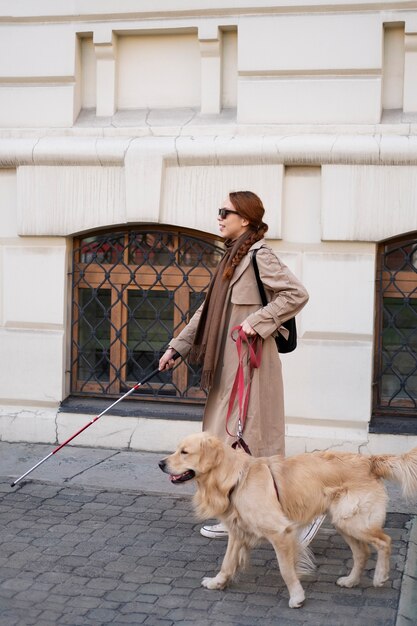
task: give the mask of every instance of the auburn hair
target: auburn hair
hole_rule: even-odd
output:
[[[232,259],[231,265],[225,271],[223,275],[223,279],[230,279],[233,275],[235,269],[245,255],[246,255],[253,244],[263,238],[268,230],[268,225],[262,221],[265,211],[262,201],[256,194],[250,191],[229,192],[229,199],[238,214],[249,222],[249,227],[250,235],[239,248]]]

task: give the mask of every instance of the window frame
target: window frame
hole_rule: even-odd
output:
[[[71,337],[70,392],[72,396],[117,397],[139,381],[126,381],[125,374],[128,364],[127,355],[128,312],[127,299],[129,291],[139,289],[150,292],[164,290],[173,292],[174,311],[173,316],[173,328],[176,336],[189,321],[192,293],[205,293],[217,264],[209,268],[204,262],[197,265],[180,264],[181,247],[191,241],[211,251],[216,256],[223,252],[222,239],[213,235],[183,228],[150,224],[142,224],[122,227],[102,229],[86,234],[80,234],[73,238],[72,256],[71,317]],[[111,289],[109,353],[108,358],[109,380],[103,383],[83,381],[78,377],[79,357],[80,310],[79,306],[80,292],[82,288],[95,289]],[[173,389],[180,392],[168,396],[169,384],[151,381],[145,386],[149,393],[135,393],[136,399],[201,403],[205,402],[206,394],[198,387],[188,385],[192,375],[189,364],[182,360],[172,371]],[[129,259],[129,243],[132,233],[171,234],[174,242],[173,253],[175,260],[174,266],[145,262],[134,265]],[[119,234],[123,239],[123,259],[120,263],[83,261],[81,242],[89,237],[108,238]],[[165,395],[157,395],[161,386],[165,388]],[[136,277],[132,283],[132,271]],[[120,340],[115,336],[119,332]]]
[[[386,240],[380,243],[377,249],[374,348],[374,366],[372,404],[372,412],[370,432],[404,433],[417,434],[417,399],[393,399],[393,397],[383,396],[382,388],[384,371],[383,358],[384,354],[383,335],[385,329],[384,321],[384,298],[395,298],[403,302],[410,297],[417,299],[417,266],[415,270],[390,267],[386,257],[399,249],[404,248],[408,245],[417,246],[417,232]],[[399,345],[407,347],[407,343]]]

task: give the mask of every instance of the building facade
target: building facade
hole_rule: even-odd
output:
[[[283,355],[288,453],[325,448],[402,451],[417,444],[417,8],[414,2],[394,0],[376,2],[232,0],[124,0],[63,2],[3,0],[0,4],[0,434],[5,441],[61,442],[151,370],[172,333],[178,332],[202,298],[222,249],[215,214],[229,190],[251,189],[264,200],[270,245],[308,288],[311,300],[298,319],[299,345],[294,353]],[[204,396],[198,386],[198,372],[183,362],[171,375],[161,375],[78,439],[77,444],[155,450],[171,450],[182,435],[198,428]]]

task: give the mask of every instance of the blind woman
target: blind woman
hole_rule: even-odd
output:
[[[266,243],[265,238],[269,226],[263,221],[265,211],[261,200],[255,193],[248,191],[230,192],[218,213],[218,226],[224,241],[226,251],[213,276],[204,302],[178,336],[171,341],[159,364],[159,370],[171,368],[174,364],[173,356],[177,353],[202,367],[201,385],[208,393],[203,419],[203,429],[231,445],[236,440],[227,433],[226,422],[229,400],[238,364],[237,350],[231,335],[232,328],[239,325],[248,337],[260,336],[263,342],[261,366],[254,370],[243,437],[253,456],[285,455],[285,432],[284,395],[281,362],[275,340],[276,333],[281,333],[285,336],[287,331],[282,324],[300,312],[308,300],[308,294],[304,286]],[[220,524],[202,526],[201,532],[205,537],[227,537],[227,530]],[[263,307],[252,263],[252,257],[255,249],[260,278],[269,303]],[[228,424],[229,433],[238,433],[238,403],[236,402]],[[310,541],[314,529],[308,528],[306,532]]]

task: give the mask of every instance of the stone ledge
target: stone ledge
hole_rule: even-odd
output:
[[[309,128],[311,134],[305,134],[295,127],[289,137],[280,126],[270,127],[270,132],[263,133],[261,128],[255,126],[256,132],[244,136],[244,129],[234,127],[225,132],[226,126],[222,126],[222,132],[216,135],[216,127],[209,127],[210,135],[193,131],[191,137],[183,134],[180,127],[170,126],[165,135],[155,136],[139,134],[131,127],[126,134],[117,130],[114,136],[97,136],[98,128],[90,135],[72,131],[65,135],[54,135],[40,129],[36,137],[28,137],[21,133],[14,136],[9,133],[1,133],[0,167],[7,168],[29,165],[76,165],[123,166],[130,152],[135,160],[146,161],[150,153],[164,162],[179,165],[205,165],[252,164],[319,165],[327,164],[386,165],[417,165],[417,134],[412,133],[409,125],[407,135],[384,134],[375,127],[362,134],[354,126],[348,134],[339,129],[334,132],[320,132],[317,126]]]
[[[157,419],[167,419],[168,413],[172,419],[183,421],[187,420],[194,421],[201,421],[204,409],[203,404],[189,404],[166,401],[156,402],[131,399],[129,398],[126,402],[122,402],[116,407],[111,410],[106,414],[127,417],[143,417]],[[66,413],[99,414],[109,406],[113,400],[109,398],[104,399],[100,398],[90,398],[74,396],[68,396],[61,404],[57,413]]]

